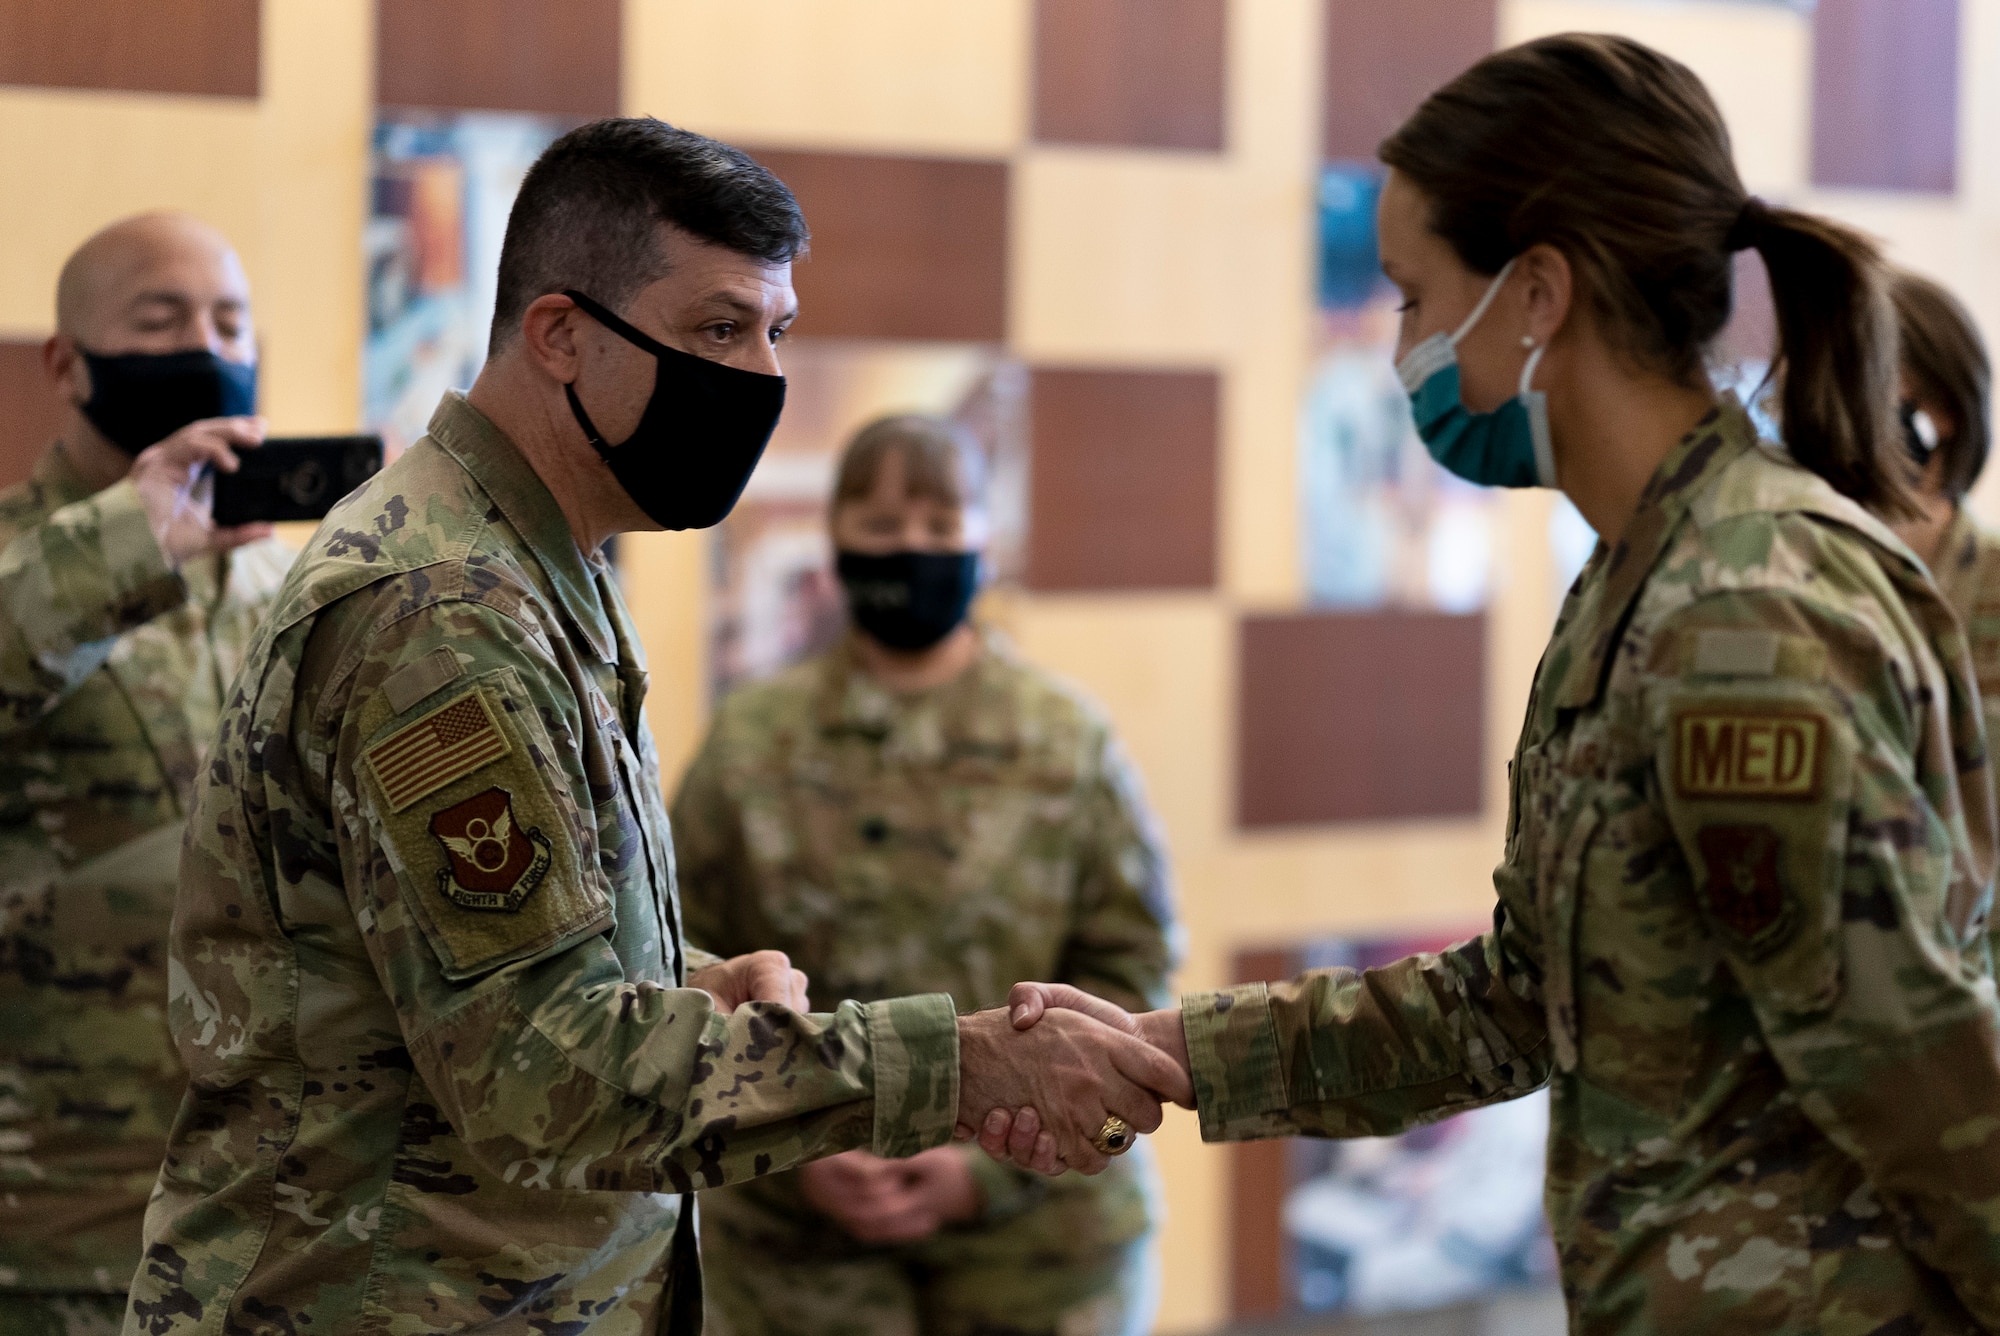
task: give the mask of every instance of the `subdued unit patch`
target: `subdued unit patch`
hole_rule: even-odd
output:
[[[400,812],[428,794],[508,754],[510,746],[495,719],[483,690],[476,688],[426,714],[367,749],[366,756],[392,812]]]
[[[388,675],[381,684],[381,689],[396,714],[405,713],[424,699],[463,675],[465,670],[456,653],[449,648],[441,646],[428,654]]]
[[[514,912],[548,874],[553,857],[550,841],[538,827],[523,827],[513,814],[511,792],[494,786],[432,816],[428,828],[446,850],[448,867],[438,873],[438,892],[461,908]]]
[[[1720,824],[1701,827],[1696,841],[1706,873],[1702,892],[1713,921],[1754,959],[1783,943],[1797,922],[1785,893],[1779,866],[1783,838],[1772,826],[1760,824]]]
[[[1810,711],[1746,704],[1738,706],[1705,705],[1676,711],[1673,723],[1673,778],[1678,796],[1691,799],[1810,801],[1819,797],[1826,738],[1826,721]]]

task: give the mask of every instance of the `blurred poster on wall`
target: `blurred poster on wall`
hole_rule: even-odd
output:
[[[800,338],[783,344],[780,353],[788,384],[785,410],[771,442],[736,508],[717,531],[710,679],[717,698],[736,684],[768,675],[830,645],[846,626],[843,598],[833,571],[826,513],[840,453],[857,429],[885,413],[933,413],[962,423],[987,457],[992,536],[985,575],[989,583],[1017,581],[1023,557],[1026,497],[1025,369],[984,344]]]
[[[1509,1290],[1547,1287],[1555,1282],[1555,1257],[1542,1206],[1549,1105],[1546,1091],[1455,1116],[1398,1136],[1337,1141],[1302,1139],[1291,1143],[1289,1187],[1279,1208],[1292,1304],[1303,1312],[1361,1316],[1438,1308],[1491,1298]],[[1421,952],[1438,951],[1477,932],[1470,924],[1464,934],[1387,938],[1332,938],[1309,943],[1295,957],[1300,968],[1369,968]]]
[[[365,231],[368,283],[368,330],[364,358],[364,419],[369,429],[382,433],[392,453],[419,439],[445,390],[469,388],[485,358],[500,251],[509,211],[527,170],[543,149],[573,124],[563,119],[518,114],[386,112],[374,129],[371,212]]]
[[[1488,602],[1492,560],[1491,495],[1446,473],[1430,459],[1414,428],[1408,398],[1394,372],[1398,298],[1381,273],[1374,216],[1382,179],[1380,164],[1332,163],[1323,168],[1319,184],[1317,289],[1312,362],[1300,423],[1300,472],[1305,581],[1309,597],[1318,606],[1361,609],[1393,607],[1460,613],[1478,611]]]

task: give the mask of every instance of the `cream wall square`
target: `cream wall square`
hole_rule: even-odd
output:
[[[1686,63],[1708,86],[1732,131],[1739,170],[1750,190],[1783,195],[1804,185],[1809,178],[1811,63],[1810,15],[1785,4],[1722,0],[1693,0],[1665,5],[1644,0],[1502,0],[1500,30],[1502,46],[1566,31],[1615,32],[1645,43]],[[1562,126],[1549,126],[1548,133],[1560,137]]]
[[[41,336],[53,327],[55,282],[64,259],[91,233],[120,217],[155,208],[181,208],[200,215],[232,237],[255,281],[262,269],[258,172],[260,111],[255,103],[227,99],[0,88],[0,175],[13,184],[0,198],[0,326],[13,336]]]
[[[626,0],[625,103],[630,110],[658,115],[715,136],[755,145],[968,156],[1004,156],[1024,140],[1028,121],[1031,0]]]
[[[55,280],[64,260],[92,231],[129,214],[160,208],[186,209],[218,227],[234,242],[249,272],[264,351],[263,404],[277,431],[347,430],[358,420],[365,293],[361,239],[368,189],[368,149],[372,118],[372,5],[366,0],[317,0],[311,5],[266,5],[262,26],[262,97],[255,100],[15,88],[0,89],[0,178],[13,183],[0,200],[0,334],[37,338],[52,329]]]

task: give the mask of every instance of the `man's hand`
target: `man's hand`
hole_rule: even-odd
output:
[[[743,1003],[755,1001],[781,1004],[795,1011],[804,1012],[810,1010],[807,995],[809,980],[805,973],[793,968],[786,953],[775,950],[763,950],[727,959],[688,976],[688,986],[706,991],[715,998],[719,1010],[726,1015]]]
[[[1188,1080],[1187,1098],[1173,1101],[1193,1108],[1190,1062],[1181,1014],[1177,1008],[1162,1009],[1135,1016],[1113,1003],[1066,984],[1017,983],[1010,992],[1008,1006],[1011,1023],[1019,1030],[1032,1029],[1051,1008],[1074,1010],[1146,1042],[1171,1060]],[[978,1128],[978,1142],[991,1156],[1046,1173],[1053,1156],[1052,1139],[1042,1128],[1038,1109],[1028,1107],[1016,1110],[994,1109]]]
[[[1021,982],[1010,990],[1008,1005],[1011,1022],[1022,1031],[1033,1027],[1050,1007],[1075,1010],[1146,1041],[1173,1060],[1185,1074],[1192,1071],[1180,1009],[1166,1008],[1134,1015],[1115,1004],[1068,984]],[[1176,1101],[1192,1109],[1192,1101]]]
[[[1169,1058],[1131,1033],[1071,1008],[1045,1009],[1032,1027],[1017,1030],[1004,1010],[996,1009],[959,1018],[961,1055],[960,1136],[979,1128],[982,1145],[991,1147],[989,1114],[1023,1111],[1009,1122],[1008,1134],[1019,1136],[1032,1108],[1034,1132],[1026,1155],[1013,1152],[1009,1135],[1000,1136],[1003,1157],[1046,1174],[1066,1168],[1089,1174],[1101,1172],[1110,1160],[1092,1144],[1108,1115],[1118,1115],[1136,1132],[1148,1133],[1160,1126],[1162,1098],[1191,1106],[1194,1094],[1187,1073]]]
[[[960,1148],[938,1147],[905,1160],[886,1160],[857,1149],[810,1163],[799,1169],[804,1193],[808,1201],[858,1241],[881,1245],[911,1243],[928,1238],[945,1225],[975,1218],[981,1206],[977,1184]]]
[[[192,423],[136,455],[128,476],[139,494],[155,537],[170,566],[176,569],[196,557],[222,552],[270,535],[272,527],[261,523],[224,527],[213,522],[213,479],[209,469],[232,473],[240,467],[234,450],[260,446],[266,434],[264,419],[254,417],[212,418]]]

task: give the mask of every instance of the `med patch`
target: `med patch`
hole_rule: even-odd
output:
[[[1672,718],[1672,782],[1679,798],[1695,800],[1812,802],[1820,796],[1828,730],[1826,720],[1815,712],[1760,704],[1729,705],[1702,703],[1677,709]]]
[[[1842,899],[1855,777],[1854,735],[1834,695],[1821,685],[1774,678],[1753,684],[1737,680],[1724,686],[1679,680],[1664,694],[1658,719],[1656,773],[1661,800],[1687,862],[1687,894],[1746,989],[1764,1004],[1793,1015],[1819,1011],[1841,988]]]

